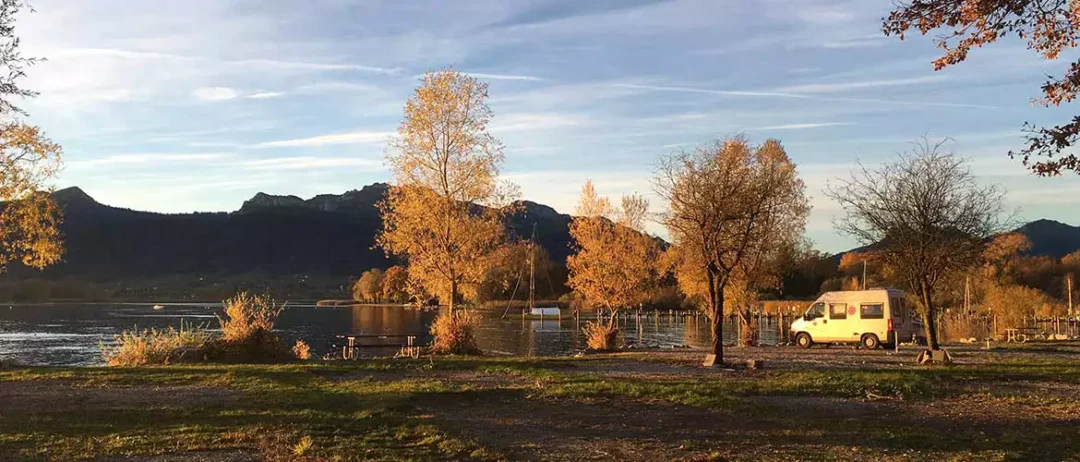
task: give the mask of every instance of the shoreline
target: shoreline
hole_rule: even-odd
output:
[[[183,459],[216,462],[273,459],[310,460],[335,458],[452,460],[565,459],[594,454],[596,458],[626,460],[801,460],[812,454],[838,454],[843,460],[986,459],[1062,460],[1075,456],[1080,409],[1080,341],[1049,347],[1013,347],[991,351],[955,346],[956,366],[915,367],[916,348],[902,349],[900,355],[852,349],[729,348],[727,359],[765,359],[766,369],[728,371],[700,368],[700,351],[635,351],[571,357],[433,357],[271,365],[191,365],[125,368],[1,367],[0,382],[0,452],[16,460],[77,460],[121,457],[132,460]],[[293,449],[305,438],[311,446],[298,458]],[[93,411],[94,425],[86,425],[86,412]]]

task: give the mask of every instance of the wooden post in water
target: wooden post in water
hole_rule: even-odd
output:
[[[781,310],[778,314],[778,344],[786,343],[785,335],[784,320],[783,312]]]

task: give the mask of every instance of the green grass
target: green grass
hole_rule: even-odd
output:
[[[421,403],[476,400],[504,391],[516,398],[590,403],[619,400],[641,403],[673,403],[751,417],[794,440],[815,444],[815,437],[839,445],[854,443],[897,450],[918,447],[993,458],[1003,443],[1021,447],[1063,430],[1052,425],[1044,427],[960,428],[952,434],[883,420],[868,428],[863,423],[816,421],[816,428],[804,428],[791,416],[754,401],[760,396],[810,396],[862,400],[870,394],[913,403],[982,394],[1034,405],[1069,405],[1023,391],[1009,392],[1008,384],[1028,382],[1080,383],[1080,362],[1034,358],[1010,359],[993,364],[884,370],[839,368],[819,370],[771,370],[722,373],[708,379],[696,377],[654,379],[604,376],[581,372],[592,361],[608,361],[612,358],[443,358],[432,360],[378,360],[344,363],[271,365],[186,365],[132,368],[12,368],[0,370],[0,383],[15,382],[82,389],[128,390],[141,394],[154,387],[201,387],[199,393],[211,397],[191,406],[165,398],[149,403],[124,405],[122,392],[115,405],[83,408],[79,405],[8,410],[0,403],[0,453],[13,458],[67,460],[126,455],[163,454],[179,451],[240,449],[257,452],[266,459],[289,460],[341,459],[410,460],[496,460],[508,458],[504,452],[443,428]],[[494,385],[456,379],[457,372],[482,374],[502,379]],[[688,445],[708,456],[712,448]],[[1060,456],[1059,451],[1040,455]]]

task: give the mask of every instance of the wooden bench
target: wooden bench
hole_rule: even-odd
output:
[[[395,347],[400,348],[396,356],[402,356],[414,358],[418,358],[420,353],[420,347],[415,344],[417,335],[405,334],[357,334],[355,335],[338,335],[337,338],[346,340],[347,344],[343,346],[342,357],[347,360],[353,360],[359,358],[358,351],[362,348],[390,348]],[[397,342],[387,343],[383,342],[377,343],[364,343],[365,340],[370,340],[373,339],[383,340],[390,339],[402,339]]]

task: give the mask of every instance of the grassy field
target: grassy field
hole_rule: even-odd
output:
[[[953,349],[957,366],[914,367],[914,350],[893,353],[836,348],[821,349],[759,348],[731,350],[732,358],[764,358],[765,370],[731,372],[698,368],[699,352],[654,351],[569,358],[433,358],[264,366],[182,366],[139,368],[7,368],[0,370],[0,450],[3,460],[171,460],[204,461],[290,460],[793,460],[1080,460],[1080,343],[1001,350]]]

